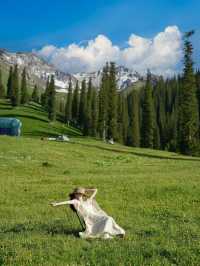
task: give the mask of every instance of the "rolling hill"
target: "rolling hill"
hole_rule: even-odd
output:
[[[14,117],[19,118],[22,122],[23,126],[22,127],[22,136],[40,137],[55,136],[59,135],[60,134],[65,134],[71,136],[80,136],[81,134],[78,130],[72,127],[69,127],[58,121],[52,122],[49,121],[47,115],[46,111],[39,105],[35,103],[31,102],[27,105],[14,108],[10,105],[9,100],[0,100],[0,117]]]

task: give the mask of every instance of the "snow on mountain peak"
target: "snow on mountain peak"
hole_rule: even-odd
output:
[[[116,69],[116,75],[118,87],[119,90],[122,90],[130,86],[141,79],[142,79],[142,75],[141,77],[138,73],[123,66],[117,66]],[[88,84],[90,77],[94,86],[99,87],[101,82],[102,74],[102,69],[98,71],[90,73],[83,73],[85,72],[74,74],[74,76],[79,82],[83,82],[81,81],[86,80],[86,84],[87,82]]]
[[[54,66],[49,64],[35,54],[33,53],[11,53],[4,50],[0,50],[0,61],[3,61],[8,66],[18,64],[20,69],[26,67],[28,77],[33,79],[32,83],[40,84],[41,88],[45,88],[46,82],[49,76],[54,75],[55,79],[55,83],[58,92],[67,92],[69,85],[71,79],[73,89],[75,87],[77,80],[80,85],[83,80],[86,80],[86,83],[88,83],[91,77],[92,81],[94,87],[99,87],[101,83],[102,73],[102,69],[98,71],[90,73],[79,73],[71,75],[72,74],[67,73],[57,70]],[[123,66],[117,66],[116,70],[118,89],[122,90],[130,86],[142,78],[138,73]]]

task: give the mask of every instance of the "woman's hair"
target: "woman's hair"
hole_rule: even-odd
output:
[[[69,196],[70,200],[72,200],[76,198],[75,195],[75,193],[70,193]],[[72,210],[72,211],[76,212],[76,210],[74,206],[74,205],[71,204],[69,205]]]
[[[76,199],[76,193],[73,192],[69,194],[70,201],[71,200]],[[74,206],[74,205],[71,204],[69,205],[71,209],[75,212],[76,212],[76,210]],[[86,195],[83,195],[83,198],[87,198]]]

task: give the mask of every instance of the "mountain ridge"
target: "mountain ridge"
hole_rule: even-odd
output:
[[[74,88],[78,80],[80,86],[81,82],[85,79],[88,84],[90,77],[92,80],[93,86],[98,87],[100,86],[102,74],[102,69],[89,73],[83,72],[74,74],[66,73],[57,69],[54,65],[50,64],[42,58],[38,56],[36,52],[9,52],[4,49],[0,49],[0,63],[6,66],[8,71],[9,67],[18,64],[20,71],[25,67],[27,71],[27,75],[29,82],[33,87],[35,83],[44,89],[45,88],[46,82],[49,76],[54,75],[55,79],[55,83],[57,92],[67,93],[67,89],[71,80],[73,89]],[[116,66],[116,75],[118,87],[119,90],[123,90],[144,79],[140,74],[133,70],[127,68],[123,66]]]

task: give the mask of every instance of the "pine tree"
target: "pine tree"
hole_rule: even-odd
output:
[[[192,43],[190,42],[190,38],[194,33],[193,31],[185,34],[184,51],[184,69],[182,85],[180,89],[179,104],[179,131],[178,140],[179,144],[180,152],[184,154],[191,155],[193,154],[198,144],[198,109],[196,93],[197,89],[196,88],[195,77],[193,67],[193,62],[192,58],[193,50]]]
[[[69,123],[67,124],[69,125],[72,119],[72,103],[73,99],[72,88],[72,84],[71,79],[69,83],[69,84],[67,97],[65,109],[65,123]]]
[[[50,87],[49,77],[48,77],[46,82],[46,86],[45,91],[41,96],[41,103],[42,105],[46,110],[48,113],[48,104],[49,100],[50,90],[49,85]]]
[[[156,121],[153,121],[156,123],[154,123],[153,138],[153,148],[159,150],[160,148],[160,135],[159,128]]]
[[[151,75],[148,71],[146,84],[144,90],[144,96],[142,108],[142,120],[141,139],[141,146],[144,147],[149,148],[153,148],[154,130],[153,111],[152,89],[151,79]]]
[[[123,97],[122,100],[122,118],[123,132],[122,130],[123,136],[122,134],[123,138],[123,143],[126,145],[127,144],[128,134],[129,116],[128,118],[128,108],[127,97]]]
[[[130,119],[130,132],[129,134],[130,138],[130,142],[131,146],[138,147],[140,146],[140,131],[139,114],[139,98],[138,91],[134,90],[133,90],[130,97],[131,97],[131,102]]]
[[[62,116],[63,116],[64,113],[65,115],[65,101],[62,97],[62,99],[60,99],[59,104],[59,111]]]
[[[13,83],[12,85],[13,81],[12,82],[13,78],[13,69],[11,65],[9,72],[9,75],[7,83],[7,98],[11,99],[12,93]]]
[[[20,93],[19,86],[18,71],[18,67],[19,66],[15,65],[14,72],[13,71],[12,86],[12,90],[11,103],[13,107],[19,106],[20,102]]]
[[[91,131],[91,135],[95,137],[97,136],[97,132],[98,118],[98,105],[97,90],[95,89],[93,89],[92,98],[92,119],[91,123],[92,121],[91,126],[92,124],[91,129],[92,127]]]
[[[123,144],[124,143],[123,132],[123,97],[121,93],[118,93],[117,98],[117,108],[118,106],[117,111],[117,131],[118,135],[117,136],[117,141]]]
[[[4,98],[6,95],[5,89],[2,79],[2,72],[0,67],[0,98]]]
[[[129,125],[128,110],[127,97],[123,95],[121,94],[123,93],[118,93],[117,96],[118,100],[117,101],[117,139],[120,143],[125,144],[127,144],[128,134],[128,123]]]
[[[42,106],[44,107],[45,106],[46,96],[45,98],[45,93],[41,93],[40,100]]]
[[[85,116],[84,127],[83,132],[84,130],[84,135],[91,135],[92,133],[92,98],[93,90],[91,77],[88,84],[87,95],[87,103]]]
[[[156,116],[154,122],[155,120],[154,134],[154,147],[156,147],[159,145],[161,149],[165,149],[166,143],[166,107],[165,109],[166,101],[166,85],[168,82],[169,81],[164,82],[164,80],[161,76],[154,88],[154,103],[155,113],[154,115]],[[155,139],[156,136],[157,139]]]
[[[106,139],[107,131],[108,110],[108,99],[109,81],[109,69],[108,62],[105,67],[103,69],[101,84],[98,97],[99,98],[98,103],[99,107],[98,108],[99,117],[98,118],[98,130],[100,137],[104,140]]]
[[[170,86],[171,93],[170,106],[169,119],[168,121],[169,131],[168,150],[175,152],[176,152],[178,147],[177,146],[178,128],[178,103],[179,85],[179,80],[176,78],[178,77],[175,77],[171,79]]]
[[[200,71],[197,71],[196,76],[196,81],[197,93],[198,107],[199,122],[199,139],[200,137]]]
[[[152,96],[152,110],[153,116],[152,114],[153,120],[153,148],[155,149],[159,149],[160,147],[160,139],[159,128],[157,122],[157,107],[155,103],[155,99],[156,101],[154,94]]]
[[[76,125],[78,121],[79,107],[79,85],[77,80],[76,85],[76,87],[75,87],[73,95],[72,108],[72,118],[75,124]]]
[[[83,129],[84,127],[85,120],[86,114],[87,101],[86,86],[86,82],[87,81],[83,80],[81,86],[80,102],[79,107],[79,118],[78,120],[80,128]]]
[[[31,97],[34,102],[39,103],[40,103],[39,89],[38,89],[37,85],[35,85],[32,93],[32,97]]]
[[[49,95],[48,100],[48,118],[52,121],[54,121],[56,118],[56,93],[54,81],[54,77],[52,74],[51,78],[48,88]]]
[[[116,74],[115,63],[111,62],[110,64],[109,75],[109,82],[108,101],[108,118],[107,125],[108,129],[107,134],[108,139],[116,139],[117,137],[117,89]]]
[[[26,69],[24,68],[22,75],[21,88],[21,104],[26,104],[28,101],[29,97],[27,89],[26,73]]]

